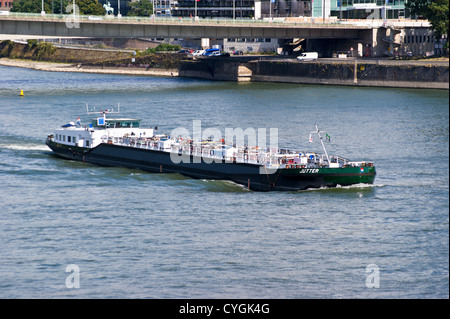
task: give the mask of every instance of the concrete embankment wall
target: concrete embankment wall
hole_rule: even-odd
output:
[[[233,61],[232,59],[220,58],[213,58],[209,59],[205,57],[204,59],[194,60],[187,60],[182,62],[180,66],[179,72],[179,76],[184,77],[191,77],[207,79],[214,80],[225,80],[234,81],[238,80],[238,69],[241,63],[238,61]]]
[[[218,80],[267,82],[277,82],[311,84],[343,85],[385,87],[422,88],[449,89],[449,67],[448,62],[391,61],[375,60],[324,61],[301,62],[294,60],[277,61],[273,60],[260,60],[244,62],[237,60],[219,57],[217,58],[203,59],[182,62],[179,75],[185,77],[193,77]]]

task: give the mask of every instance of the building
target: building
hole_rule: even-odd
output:
[[[150,0],[154,6],[155,16],[193,17],[197,16],[201,18],[252,18],[257,19],[287,17],[309,17],[327,19],[331,17],[343,19],[395,19],[410,18],[409,12],[405,7],[405,0]],[[140,0],[98,0],[103,5],[109,3],[114,9],[114,14],[117,15],[118,11],[124,16],[128,10],[127,3]],[[3,7],[8,7],[12,6],[12,0],[0,0]],[[120,2],[120,10],[117,9]]]
[[[172,11],[172,16],[183,17],[193,17],[197,16],[201,18],[249,18],[254,17],[254,0],[198,0],[200,1],[192,0],[178,0],[174,5]]]
[[[405,0],[311,0],[312,6],[312,17],[327,19],[330,17],[336,17],[342,19],[395,19],[410,18],[409,10],[405,9]]]
[[[154,6],[154,14],[157,16],[171,16],[172,14],[172,9],[176,1],[174,0],[150,0]]]
[[[0,0],[0,11],[10,11],[11,7],[12,9],[13,4],[13,0]]]
[[[201,18],[252,18],[257,19],[273,17],[288,17],[311,16],[311,0],[198,0],[176,0],[173,6],[173,16],[188,17],[193,17],[197,16]]]

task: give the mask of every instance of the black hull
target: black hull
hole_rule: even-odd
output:
[[[247,187],[252,190],[259,191],[292,191],[327,186],[332,187],[338,184],[332,181],[326,181],[325,174],[284,174],[285,169],[278,170],[271,174],[267,172],[259,165],[244,163],[229,163],[224,161],[208,163],[203,158],[191,155],[182,162],[175,164],[172,160],[169,152],[110,144],[103,144],[91,149],[69,146],[56,143],[51,140],[47,140],[47,145],[58,155],[65,158],[102,166],[123,167],[142,170],[155,173],[178,173],[190,177],[200,179],[229,180]]]

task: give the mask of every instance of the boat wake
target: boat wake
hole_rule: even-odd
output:
[[[238,192],[236,193],[244,192],[248,192],[252,191],[250,190],[245,186],[228,180],[213,180],[201,179],[202,183],[206,186],[208,191],[215,192]]]
[[[301,190],[300,192],[320,191],[339,190],[369,190],[378,187],[383,187],[386,185],[382,184],[371,184],[362,183],[358,184],[355,184],[346,186],[338,185],[335,187],[329,187],[325,186],[318,188],[309,188],[305,190]]]
[[[50,150],[46,145],[38,144],[33,144],[29,143],[31,144],[0,144],[0,149],[7,149],[17,151],[50,151]]]

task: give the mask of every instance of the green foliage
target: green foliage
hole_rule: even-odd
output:
[[[11,12],[19,12],[36,13],[40,13],[42,10],[42,1],[40,0],[14,0],[13,5],[11,9]],[[51,0],[50,1],[46,0],[48,1],[44,1],[44,10],[47,12],[51,11]]]
[[[38,42],[38,40],[36,39],[31,39],[27,40],[27,46],[30,46],[28,47],[33,48],[37,46]]]
[[[423,13],[427,10],[428,4],[431,1],[427,0],[408,0],[410,1],[405,1],[405,7],[410,9],[412,15],[416,15],[421,16],[425,14]]]
[[[102,5],[97,1],[99,0],[76,0],[75,3],[79,8],[80,12],[80,15],[104,15],[106,12]]]
[[[448,35],[449,31],[449,0],[411,0],[406,2],[406,7],[411,10],[411,14],[419,16],[429,20],[434,30],[436,39],[440,39],[444,35]]]
[[[13,41],[7,40],[5,41],[3,41],[0,43],[1,45],[0,57],[10,57],[11,53],[15,46],[15,44]]]
[[[153,48],[149,48],[144,52],[147,54],[159,52],[169,52],[178,51],[182,48],[181,47],[180,45],[174,45],[166,44],[162,43],[164,44],[159,44],[157,47]]]
[[[105,15],[105,10],[101,4],[96,0],[76,0],[75,3],[79,8],[79,15]],[[41,12],[42,8],[42,0],[14,0],[13,5],[11,12],[39,13]],[[63,1],[53,0],[53,13],[57,14],[61,14],[61,7],[62,9],[62,14],[69,14],[72,12],[67,12],[66,8],[68,4],[72,4],[72,0],[61,0]],[[48,14],[52,13],[52,0],[44,0],[44,11]]]
[[[27,39],[27,44],[24,49],[24,53],[26,53],[32,51],[38,44],[38,40],[34,39],[29,39],[28,41]]]
[[[152,3],[148,0],[139,0],[141,1],[132,2],[128,2],[127,6],[129,7],[129,12],[128,10],[127,16],[150,16],[153,12],[153,8]]]
[[[56,51],[56,47],[51,43],[45,42],[39,42],[41,43],[37,44],[36,49],[34,53],[34,57],[35,56],[37,60],[43,60],[48,58]]]

